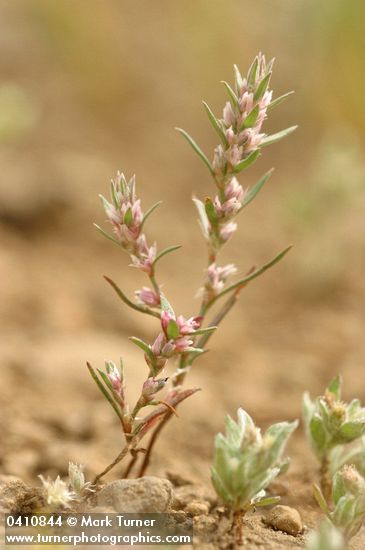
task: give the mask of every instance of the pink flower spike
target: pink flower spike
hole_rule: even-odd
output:
[[[232,144],[226,152],[226,158],[229,163],[234,167],[241,161],[242,153],[242,148],[235,144]]]
[[[227,127],[232,126],[235,124],[235,115],[234,113],[230,102],[227,102],[223,110],[223,120],[225,124]]]
[[[105,204],[105,211],[107,216],[112,223],[113,224],[119,224],[121,223],[123,218],[120,212],[118,212],[114,206],[115,205],[113,205],[109,203],[107,207]]]
[[[132,263],[133,266],[138,268],[145,272],[149,275],[151,275],[153,271],[153,264],[156,258],[157,248],[155,242],[150,248],[147,244],[146,239],[143,233],[138,239],[136,245],[137,249],[136,253],[131,255]]]
[[[224,192],[225,197],[227,200],[231,199],[235,199],[240,202],[241,202],[245,192],[244,191],[241,185],[238,181],[236,177],[232,177],[229,182],[225,187]]]
[[[225,242],[229,240],[229,239],[232,235],[237,229],[237,223],[233,222],[232,222],[225,224],[220,230],[220,237],[223,242]]]
[[[194,333],[200,326],[203,319],[204,318],[200,316],[198,317],[192,317],[187,320],[181,315],[177,317],[177,323],[179,327],[181,335],[185,335]]]
[[[175,343],[173,340],[169,340],[163,347],[162,350],[161,355],[165,357],[171,357],[173,354],[175,350]]]
[[[150,399],[154,398],[152,397],[165,386],[168,380],[168,378],[158,379],[154,379],[153,377],[149,377],[144,383],[142,387],[142,396],[145,398]]]
[[[167,311],[163,310],[161,313],[161,324],[164,331],[166,332],[169,322],[174,317]]]
[[[156,294],[156,292],[148,287],[142,287],[142,289],[135,291],[135,295],[139,303],[146,305],[150,307],[156,307],[160,305],[160,296]]]
[[[162,352],[163,347],[166,343],[166,339],[164,333],[160,333],[152,345],[151,348],[152,353],[156,356],[159,356]]]
[[[236,143],[236,135],[233,130],[231,126],[226,130],[225,135],[225,136],[229,144],[232,145]]]
[[[192,346],[193,342],[193,341],[188,338],[187,336],[185,336],[178,338],[175,342],[175,349],[176,351],[181,353],[183,352]]]
[[[118,393],[121,391],[121,381],[119,376],[115,376],[115,374],[113,373],[108,373],[107,376],[112,385],[114,390]]]
[[[123,397],[123,377],[114,363],[110,361],[108,361],[104,364],[106,364],[106,370],[107,376],[113,388],[120,397]]]
[[[208,301],[212,298],[218,295],[223,289],[226,281],[228,277],[236,273],[237,271],[236,267],[232,264],[228,264],[222,267],[219,267],[214,263],[208,267],[207,272],[207,277],[205,285],[201,290],[202,293],[206,293],[206,297]]]

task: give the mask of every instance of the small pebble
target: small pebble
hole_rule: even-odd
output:
[[[187,517],[186,513],[183,511],[179,510],[177,511],[171,511],[170,513],[172,517],[177,523],[184,523]]]
[[[217,523],[214,517],[210,516],[196,516],[194,519],[194,533],[200,534],[204,534],[211,533],[217,529]]]
[[[263,520],[265,524],[271,527],[276,530],[279,530],[291,535],[296,536],[302,532],[303,526],[301,518],[299,512],[295,509],[288,506],[282,505],[278,505],[273,508]]]
[[[185,512],[190,516],[206,515],[209,513],[209,509],[210,507],[208,502],[204,501],[193,501],[189,503],[188,503],[185,508]]]
[[[217,501],[216,496],[213,491],[208,488],[204,486],[190,485],[183,485],[175,488],[174,493],[172,504],[172,508],[177,510],[180,509],[184,509],[190,502],[195,501],[208,501],[210,505],[215,505]]]

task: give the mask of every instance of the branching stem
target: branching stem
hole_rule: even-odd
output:
[[[93,484],[97,485],[101,479],[103,477],[112,469],[123,460],[128,453],[131,447],[131,443],[130,443],[126,445],[125,446],[119,454],[114,460],[111,464],[110,464],[99,474],[95,477]]]

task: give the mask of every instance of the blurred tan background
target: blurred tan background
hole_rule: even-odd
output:
[[[262,423],[299,416],[302,390],[320,391],[334,373],[344,374],[347,398],[355,394],[365,400],[364,376],[365,236],[365,167],[363,149],[365,134],[365,6],[363,0],[192,0],[188,1],[66,0],[3,0],[0,5],[0,270],[0,299],[2,314],[0,407],[1,471],[33,479],[38,473],[65,474],[68,459],[85,463],[90,473],[106,465],[120,449],[119,426],[85,370],[85,360],[100,368],[104,359],[126,359],[128,387],[132,400],[145,373],[143,359],[126,337],[132,334],[151,341],[158,331],[156,323],[125,308],[102,279],[103,273],[112,276],[129,295],[146,282],[141,274],[127,267],[129,260],[92,228],[93,220],[102,225],[104,218],[97,193],[108,194],[108,186],[117,169],[135,175],[144,210],[159,199],[165,202],[148,224],[148,233],[161,247],[183,243],[183,249],[160,262],[159,279],[177,311],[190,316],[199,307],[194,296],[205,266],[205,251],[190,196],[214,193],[207,171],[173,127],[185,127],[210,156],[216,141],[201,104],[203,97],[219,114],[226,99],[220,80],[232,80],[233,62],[245,71],[258,50],[276,59],[273,85],[275,97],[292,89],[296,94],[273,112],[265,128],[269,133],[299,123],[299,129],[291,138],[269,148],[241,182],[249,186],[272,165],[277,169],[267,187],[241,216],[239,230],[223,254],[222,261],[234,261],[242,272],[272,257],[290,242],[295,246],[285,261],[247,287],[236,310],[212,340],[211,353],[197,362],[188,385],[200,385],[204,391],[185,403],[164,436],[151,469],[159,474],[169,468],[207,477],[214,433],[221,428],[224,414],[242,405]],[[297,465],[305,444],[298,434]]]

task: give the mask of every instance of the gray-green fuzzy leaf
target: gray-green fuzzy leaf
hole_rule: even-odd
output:
[[[296,130],[299,127],[296,125],[266,137],[261,141],[260,146],[263,147],[268,146],[286,137]]]
[[[248,205],[257,195],[270,177],[273,172],[273,169],[271,169],[254,185],[249,189],[244,198],[241,209]]]
[[[249,154],[246,158],[241,161],[234,167],[233,172],[235,173],[239,173],[244,170],[246,169],[254,163],[257,159],[260,154],[260,150],[258,149]]]
[[[184,130],[180,128],[176,128],[176,130],[182,134],[197,154],[205,164],[208,168],[211,174],[214,176],[214,172],[212,166],[210,162],[204,153],[192,137]]]
[[[275,107],[279,105],[283,102],[291,95],[295,92],[291,91],[275,99],[268,105],[267,110],[268,112]]]
[[[317,451],[321,452],[325,448],[327,441],[326,431],[325,431],[321,417],[315,413],[312,417],[309,424],[309,432],[313,443]]]
[[[220,122],[214,114],[209,105],[204,101],[203,100],[203,104],[206,111],[209,119],[213,128],[216,132],[224,145],[226,146],[228,143]]]
[[[239,109],[239,105],[237,96],[231,87],[226,81],[222,81],[222,83],[225,87],[228,93],[229,99],[236,109]]]

